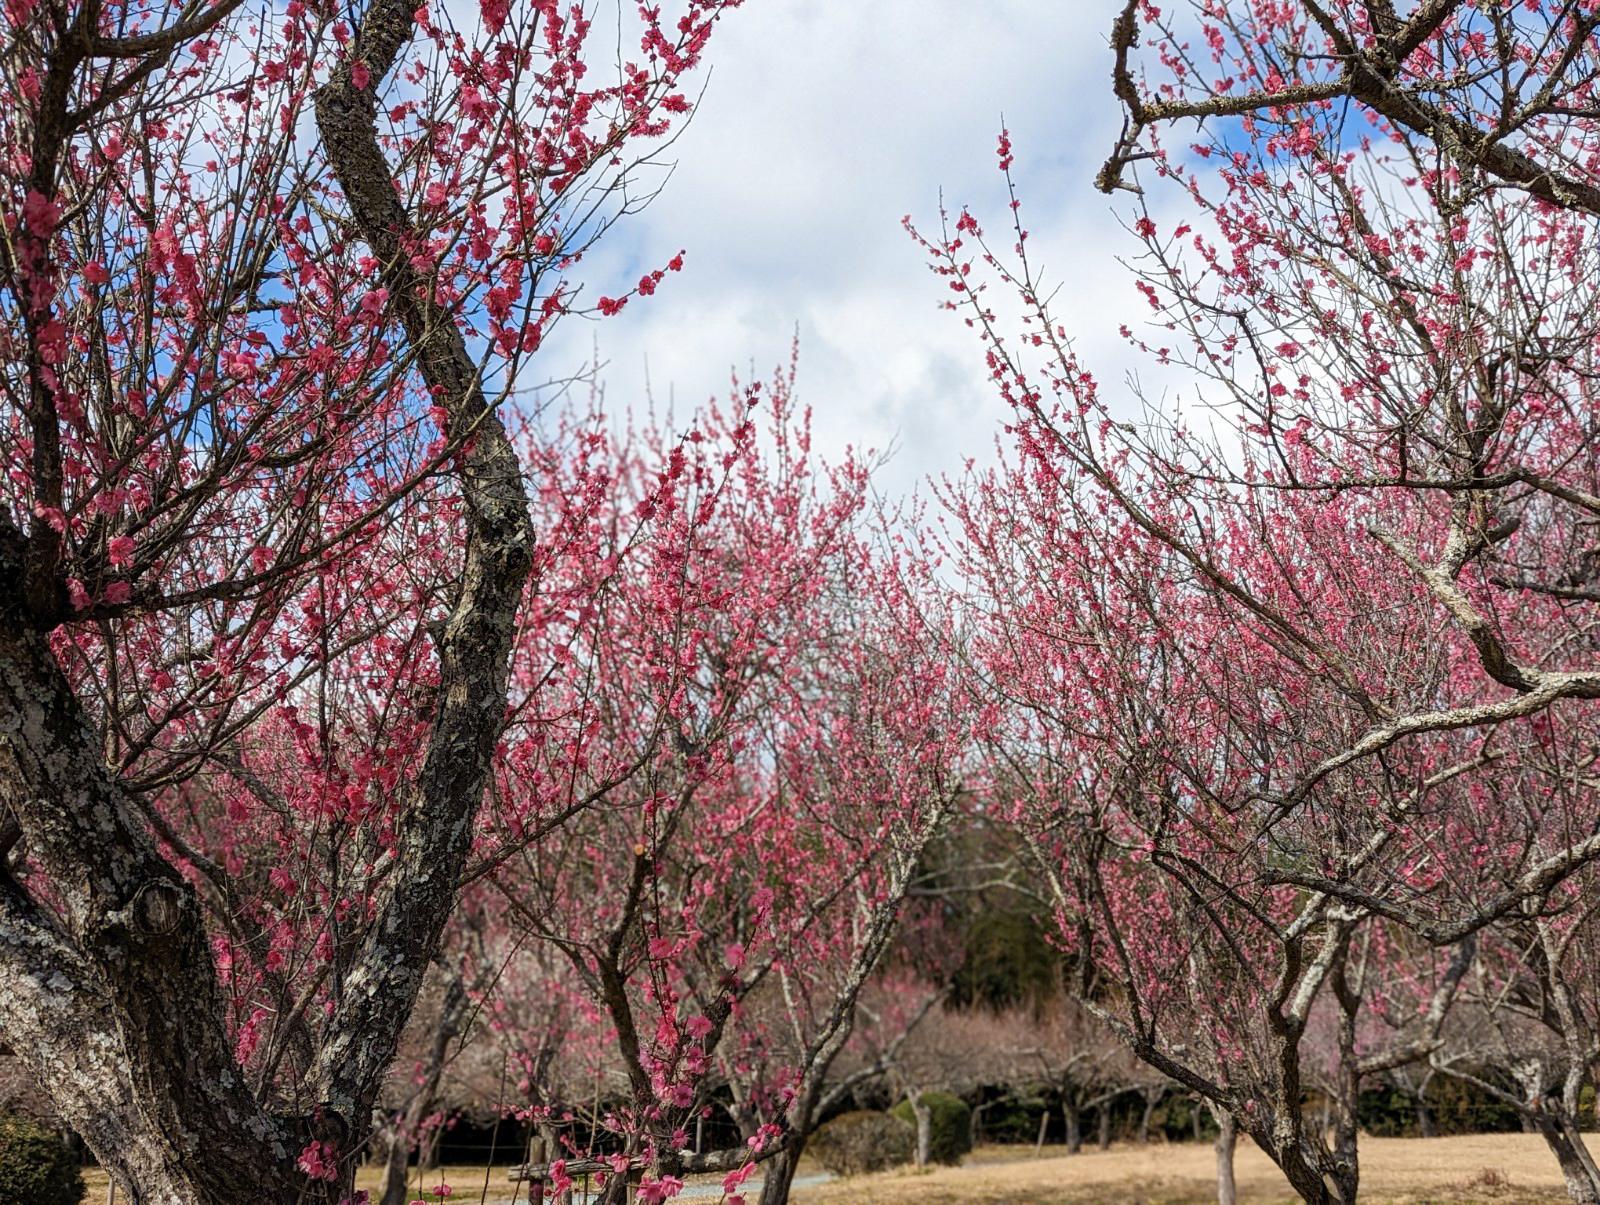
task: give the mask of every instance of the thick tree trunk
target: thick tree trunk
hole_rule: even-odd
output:
[[[1097,1147],[1103,1151],[1108,1150],[1111,1144],[1112,1128],[1112,1117],[1109,1102],[1105,1102],[1099,1107],[1097,1119]]]
[[[1234,1169],[1234,1160],[1237,1141],[1237,1126],[1232,1114],[1225,1110],[1213,1108],[1212,1112],[1219,1125],[1219,1132],[1215,1142],[1217,1197],[1219,1205],[1237,1205],[1237,1193]]]
[[[787,1205],[796,1173],[799,1159],[804,1150],[805,1140],[797,1137],[792,1144],[762,1164],[764,1176],[758,1205]]]
[[[1304,1135],[1275,1149],[1270,1144],[1271,1135],[1254,1134],[1257,1143],[1271,1155],[1297,1193],[1310,1205],[1354,1205],[1357,1200],[1357,1184],[1354,1176],[1355,1168],[1341,1165],[1325,1166],[1321,1142],[1310,1142]]]
[[[55,1107],[134,1201],[163,1205],[222,1205],[248,1198],[263,1205],[307,1205],[351,1196],[356,1152],[365,1147],[377,1092],[453,904],[494,746],[503,723],[509,655],[521,593],[531,562],[531,534],[520,463],[477,382],[476,368],[453,317],[438,307],[404,250],[410,227],[376,138],[374,96],[352,85],[347,63],[317,95],[318,128],[358,230],[382,264],[420,370],[463,448],[454,466],[461,487],[465,550],[458,589],[440,643],[436,720],[397,834],[396,849],[366,942],[351,962],[314,1066],[299,1086],[300,1112],[275,1116],[256,1099],[233,1053],[200,901],[152,837],[146,809],[106,767],[103,750],[48,643],[63,609],[48,604],[63,589],[47,547],[0,517],[0,808],[14,816],[34,866],[50,882],[51,909],[41,909],[21,882],[0,873],[0,1033],[48,1092]],[[382,82],[412,35],[414,6],[407,0],[375,0],[361,18],[357,39],[374,82]],[[54,64],[37,120],[61,120],[83,50],[75,41],[65,51],[79,58]],[[320,1157],[336,1165],[333,1181],[313,1180],[295,1166],[314,1141]],[[216,872],[192,858],[202,876]]]
[[[1539,1119],[1535,1126],[1546,1142],[1560,1166],[1570,1200],[1580,1205],[1600,1205],[1600,1174],[1575,1126],[1564,1124],[1560,1119],[1546,1116]]]
[[[384,1175],[377,1197],[377,1205],[405,1205],[412,1199],[407,1192],[411,1145],[411,1141],[403,1117],[388,1117],[374,1128],[373,1145],[383,1152]]]
[[[234,1199],[239,1185],[250,1184],[260,1200],[287,1200],[307,1186],[292,1164],[311,1134],[303,1122],[272,1116],[253,1097],[233,1056],[199,898],[156,847],[139,806],[106,769],[99,745],[50,647],[48,632],[19,608],[20,536],[0,517],[0,811],[15,817],[33,863],[48,877],[54,898],[50,911],[37,905],[24,885],[0,869],[0,1034],[50,1096],[56,1110],[133,1200],[202,1205]]]

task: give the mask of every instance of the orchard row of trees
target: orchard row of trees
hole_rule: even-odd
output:
[[[1000,834],[992,871],[1039,894],[1074,1013],[1265,1150],[1308,1202],[1355,1200],[1362,1087],[1445,1074],[1504,1104],[1546,1138],[1576,1201],[1600,1201],[1577,1115],[1600,1058],[1595,604],[1600,601],[1600,272],[1600,9],[1590,0],[1197,0],[1178,13],[1128,0],[1111,25],[1112,86],[1126,122],[1098,184],[1129,201],[1130,270],[1151,317],[1128,341],[1186,384],[1139,415],[1104,394],[1058,322],[1015,195],[1001,225],[963,209],[913,233],[1010,410],[997,465],[939,484],[933,511],[877,501],[867,455],[822,464],[787,370],[693,416],[631,424],[546,382],[539,351],[558,322],[670,301],[673,249],[631,282],[585,281],[587,251],[650,197],[729,0],[639,6],[616,20],[554,0],[447,6],[11,0],[3,11],[0,512],[0,1031],[66,1122],[138,1202],[343,1202],[368,1156],[404,1167],[460,1035],[488,1024],[505,1050],[505,1102],[548,1130],[547,1175],[560,1189],[580,1105],[612,1199],[670,1197],[689,1171],[723,1171],[730,1201],[762,1164],[764,1199],[782,1202],[810,1133],[857,1086],[882,1079],[921,1110],[911,1037],[943,1009],[954,957],[933,843],[969,825]],[[430,974],[438,984],[420,1057],[395,1058]],[[690,1140],[716,1098],[742,1142],[708,1152]]]

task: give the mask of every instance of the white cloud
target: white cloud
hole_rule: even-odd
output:
[[[682,408],[725,389],[730,365],[764,373],[785,359],[796,328],[801,340],[800,391],[815,412],[820,448],[898,444],[899,452],[880,482],[892,493],[911,488],[926,475],[958,471],[966,456],[988,457],[1003,412],[984,376],[979,342],[954,316],[936,309],[945,294],[899,226],[903,213],[933,223],[941,190],[953,209],[966,201],[997,230],[1006,216],[994,149],[1002,112],[1013,135],[1029,224],[1050,277],[1063,284],[1058,312],[1103,380],[1114,383],[1130,362],[1116,329],[1148,312],[1113,256],[1134,246],[1091,181],[1121,121],[1110,92],[1106,39],[1115,6],[1105,0],[877,0],[749,0],[716,34],[709,57],[714,66],[704,104],[673,152],[679,166],[662,196],[625,229],[614,230],[586,264],[591,296],[625,283],[685,247],[687,269],[598,327],[569,322],[546,351],[576,366],[598,338],[608,399],[616,406],[643,397],[647,373],[658,402],[671,394]]]

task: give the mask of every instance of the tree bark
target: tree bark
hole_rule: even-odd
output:
[[[1535,1125],[1556,1158],[1561,1170],[1569,1198],[1578,1205],[1600,1205],[1600,1177],[1575,1126],[1564,1124],[1561,1119],[1546,1115],[1539,1118]]]
[[[48,912],[9,873],[0,873],[0,1030],[68,1123],[132,1199],[202,1205],[232,1199],[239,1184],[251,1184],[262,1200],[289,1199],[307,1183],[292,1164],[309,1135],[296,1120],[271,1115],[253,1097],[233,1055],[199,898],[155,846],[139,806],[106,767],[97,740],[49,645],[49,633],[20,606],[23,542],[20,534],[0,517],[0,807],[17,818],[33,861],[50,880],[56,907]]]
[[[758,1205],[787,1205],[796,1173],[798,1162],[805,1145],[805,1137],[796,1135],[788,1146],[763,1164],[764,1177]]]
[[[1097,1147],[1103,1151],[1108,1150],[1111,1144],[1112,1126],[1112,1118],[1109,1102],[1105,1102],[1098,1108],[1097,1125]]]
[[[1219,1132],[1215,1141],[1217,1196],[1219,1205],[1237,1205],[1237,1193],[1234,1169],[1234,1161],[1237,1139],[1237,1128],[1235,1120],[1229,1111],[1213,1107],[1212,1112],[1219,1126]]]
[[[1354,1205],[1357,1199],[1355,1187],[1344,1168],[1324,1166],[1324,1149],[1320,1140],[1308,1140],[1303,1134],[1275,1148],[1269,1145],[1272,1137],[1253,1130],[1251,1135],[1274,1159],[1295,1191],[1310,1205]]]

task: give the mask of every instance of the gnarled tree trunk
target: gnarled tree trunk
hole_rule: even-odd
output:
[[[440,642],[434,730],[402,813],[395,852],[366,939],[347,966],[299,1106],[280,1114],[255,1094],[235,1057],[200,899],[151,836],[152,817],[106,765],[100,743],[49,645],[62,619],[59,552],[52,536],[24,535],[0,517],[0,798],[53,897],[48,911],[12,876],[0,881],[0,1032],[49,1092],[52,1103],[134,1201],[176,1205],[221,1205],[241,1200],[302,1205],[350,1196],[356,1160],[370,1129],[373,1103],[451,908],[504,713],[509,652],[532,547],[519,460],[484,397],[460,331],[401,251],[409,223],[376,140],[374,95],[353,85],[346,63],[317,95],[318,127],[359,232],[380,260],[418,366],[461,449],[453,463],[461,487],[465,550],[457,590]],[[414,6],[399,0],[376,0],[358,23],[365,68],[381,82],[411,36]],[[59,142],[73,80],[88,51],[85,38],[59,45],[39,109],[40,138]],[[296,1164],[311,1144],[334,1165],[333,1180],[311,1179]],[[54,164],[36,163],[40,195],[55,196]],[[212,9],[218,19],[236,6],[225,2]],[[201,876],[216,871],[191,858]]]

